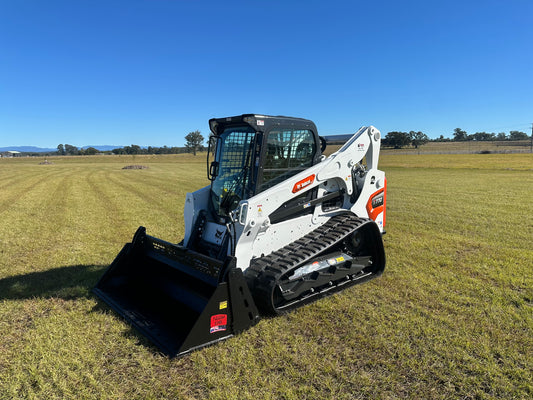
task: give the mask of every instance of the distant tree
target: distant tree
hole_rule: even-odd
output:
[[[429,140],[428,136],[422,132],[418,131],[419,132],[411,131],[409,133],[409,137],[411,141],[411,143],[416,149],[419,146],[426,144]]]
[[[492,133],[481,132],[477,132],[472,135],[473,139],[473,140],[480,141],[487,141],[494,140],[496,134]]]
[[[132,155],[141,154],[141,147],[138,145],[133,144],[130,146],[125,146],[124,149],[126,153]]]
[[[127,154],[124,148],[116,148],[112,150],[112,153],[117,155],[126,154]]]
[[[59,144],[57,147],[57,151],[59,155],[64,155],[66,154],[65,149],[63,145],[64,144]]]
[[[455,142],[456,141],[463,141],[468,140],[468,136],[466,131],[465,131],[460,128],[455,128],[453,134]]]
[[[84,150],[84,154],[87,155],[94,155],[100,152],[95,148],[93,147],[88,147],[88,148]]]
[[[477,132],[472,135],[473,139],[473,140],[480,141],[484,139],[482,139],[484,132]]]
[[[411,140],[409,134],[405,132],[400,132],[394,131],[392,132],[388,132],[384,140],[384,145],[387,146],[393,147],[397,149],[399,149],[410,144]]]
[[[437,138],[433,139],[433,141],[438,142],[449,142],[451,139],[447,137],[444,137],[444,135],[441,135]]]
[[[186,137],[185,135],[186,143],[185,147],[186,147],[188,152],[192,151],[195,156],[197,151],[203,148],[204,137],[201,135],[200,131],[196,130],[197,131],[190,132]]]
[[[509,139],[512,140],[524,140],[529,138],[527,134],[523,132],[519,131],[510,131],[509,135]]]
[[[165,145],[166,146],[161,147],[156,150],[156,154],[168,154],[170,153],[170,149]]]
[[[506,132],[501,132],[497,134],[497,140],[498,140],[502,141],[507,139],[507,137],[505,133]]]
[[[79,149],[75,146],[69,144],[65,144],[64,147],[65,153],[68,155],[78,155],[79,153]]]

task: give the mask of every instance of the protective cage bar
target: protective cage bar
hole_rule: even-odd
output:
[[[259,315],[241,270],[235,267],[235,258],[229,257],[223,262],[147,235],[143,226],[137,230],[132,243],[127,243],[104,274],[93,290],[95,294],[129,322],[142,334],[152,341],[160,350],[171,357],[184,355],[192,351],[228,338],[250,327],[259,321]]]

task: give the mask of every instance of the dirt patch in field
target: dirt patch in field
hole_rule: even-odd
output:
[[[39,165],[52,165],[53,163],[47,160],[45,160],[41,162],[40,161]]]
[[[148,166],[138,165],[128,165],[130,166],[125,166],[121,169],[146,169],[150,168]]]

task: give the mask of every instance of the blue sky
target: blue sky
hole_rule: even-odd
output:
[[[533,0],[468,1],[367,1],[281,1],[75,0],[1,0],[0,5],[0,146],[29,145],[55,148],[60,142],[75,145],[123,145],[182,146],[186,134],[197,129],[208,137],[208,118],[253,113],[312,118],[322,135],[354,132],[360,125],[374,125],[383,132],[420,130],[432,137],[450,137],[457,126],[470,133],[521,130],[530,134],[533,116]]]

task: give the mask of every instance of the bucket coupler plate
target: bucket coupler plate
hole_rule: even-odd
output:
[[[252,326],[259,321],[259,314],[241,270],[236,267],[236,258],[228,257],[223,261],[216,260],[183,247],[146,235],[145,227],[139,227],[132,242],[125,245],[92,291],[129,322],[141,333],[154,343],[158,348],[171,357],[184,355],[192,351],[228,338]]]

